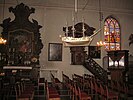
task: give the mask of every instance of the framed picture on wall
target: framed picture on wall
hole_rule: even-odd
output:
[[[48,48],[48,61],[62,61],[62,43],[49,43]]]
[[[101,57],[101,47],[97,46],[89,46],[88,49],[88,55],[92,58],[100,59]]]

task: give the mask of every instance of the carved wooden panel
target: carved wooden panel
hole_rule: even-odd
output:
[[[32,58],[36,58],[36,64],[39,64],[39,54],[41,53],[41,49],[43,48],[42,40],[41,42],[39,30],[42,26],[38,24],[39,23],[35,20],[33,18],[31,22],[29,19],[29,16],[33,13],[35,13],[35,9],[34,8],[30,8],[24,4],[22,3],[18,5],[15,8],[11,7],[9,8],[9,12],[13,13],[15,17],[14,21],[13,19],[12,21],[10,17],[4,20],[2,24],[0,24],[1,28],[2,26],[3,28],[2,36],[7,40],[7,44],[6,45],[8,49],[7,51],[8,57],[8,65],[25,65],[29,65],[33,64],[32,59]]]
[[[15,19],[11,19],[10,17],[6,19],[4,19],[2,24],[0,24],[1,27],[3,27],[2,37],[7,40],[7,43],[5,45],[6,49],[5,53],[6,55],[6,59],[7,60],[3,61],[7,63],[2,66],[6,75],[4,76],[10,77],[11,80],[12,74],[20,79],[29,78],[33,81],[37,82],[38,81],[39,71],[39,67],[36,66],[39,65],[39,54],[41,53],[41,49],[43,48],[42,40],[40,39],[40,35],[39,30],[42,26],[38,24],[38,23],[36,20],[32,19],[32,21],[29,20],[29,16],[33,13],[35,13],[35,9],[34,8],[30,8],[24,4],[22,3],[13,8],[14,7],[10,7],[9,9],[9,12],[13,13],[15,17]],[[6,65],[8,68],[9,69],[4,69],[5,67]],[[26,68],[31,68],[27,70]],[[15,72],[13,71],[15,70]],[[15,66],[15,69],[14,68]],[[17,81],[17,78],[16,79]]]
[[[70,47],[71,55],[71,64],[76,65],[82,65],[83,64],[85,60],[86,52],[84,49],[86,48],[84,47]]]

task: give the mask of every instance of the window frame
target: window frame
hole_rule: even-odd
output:
[[[119,23],[117,19],[111,16],[110,16],[106,18],[104,22],[104,39],[105,43],[105,50],[108,51],[121,50],[121,28]],[[111,36],[112,38],[115,40],[111,40]],[[111,25],[112,23],[113,25],[112,26],[114,27],[111,27]],[[105,29],[105,28],[109,28],[107,29]],[[114,35],[111,34],[115,33],[114,34]],[[111,48],[112,45],[112,50]],[[107,39],[108,37],[108,41]],[[118,45],[118,49],[117,47]],[[115,42],[112,42],[113,41]]]

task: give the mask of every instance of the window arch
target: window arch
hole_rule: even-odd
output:
[[[109,51],[114,50],[120,50],[121,46],[120,48],[120,39],[121,41],[120,36],[120,26],[117,20],[114,18],[110,16],[111,17],[106,18],[104,22],[104,36],[105,46],[105,50]]]

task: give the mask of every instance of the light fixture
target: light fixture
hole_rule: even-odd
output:
[[[99,0],[99,25],[101,30],[101,22],[103,18],[103,16],[101,10],[101,1]],[[101,40],[98,42],[97,41],[97,46],[105,46],[106,43]],[[100,39],[102,39],[102,34],[100,32]]]
[[[72,33],[71,31],[72,35],[70,37],[68,34],[68,30],[69,32],[68,28],[68,24],[66,22],[66,25],[65,36],[61,36],[60,34],[60,37],[64,46],[69,46],[67,47],[74,46],[89,46],[93,39],[96,34],[100,31],[101,31],[101,29],[97,30],[99,31],[93,32],[93,34],[89,36],[85,35],[85,31],[86,31],[85,27],[84,18],[82,20],[82,33],[81,31],[82,35],[81,37],[77,37],[76,38],[75,33],[79,33],[77,29],[76,31],[75,24],[75,15],[77,15],[77,9],[78,11],[77,6],[77,0],[75,0],[75,7],[73,17],[72,15],[72,20],[73,24],[71,29]]]
[[[97,41],[97,46],[105,46],[105,42],[101,41],[99,41],[98,43]]]
[[[6,44],[7,41],[0,36],[0,44]]]
[[[2,33],[0,33],[0,44],[6,44],[7,41],[6,40],[2,38]],[[3,5],[3,20],[4,18],[4,12],[5,4],[5,0],[4,0]],[[0,31],[2,31],[1,29]]]
[[[94,32],[94,34],[90,36],[85,36],[76,38],[74,37],[64,36],[60,36],[63,44],[65,46],[89,46],[92,41],[94,36],[100,31],[100,29],[96,32]]]

